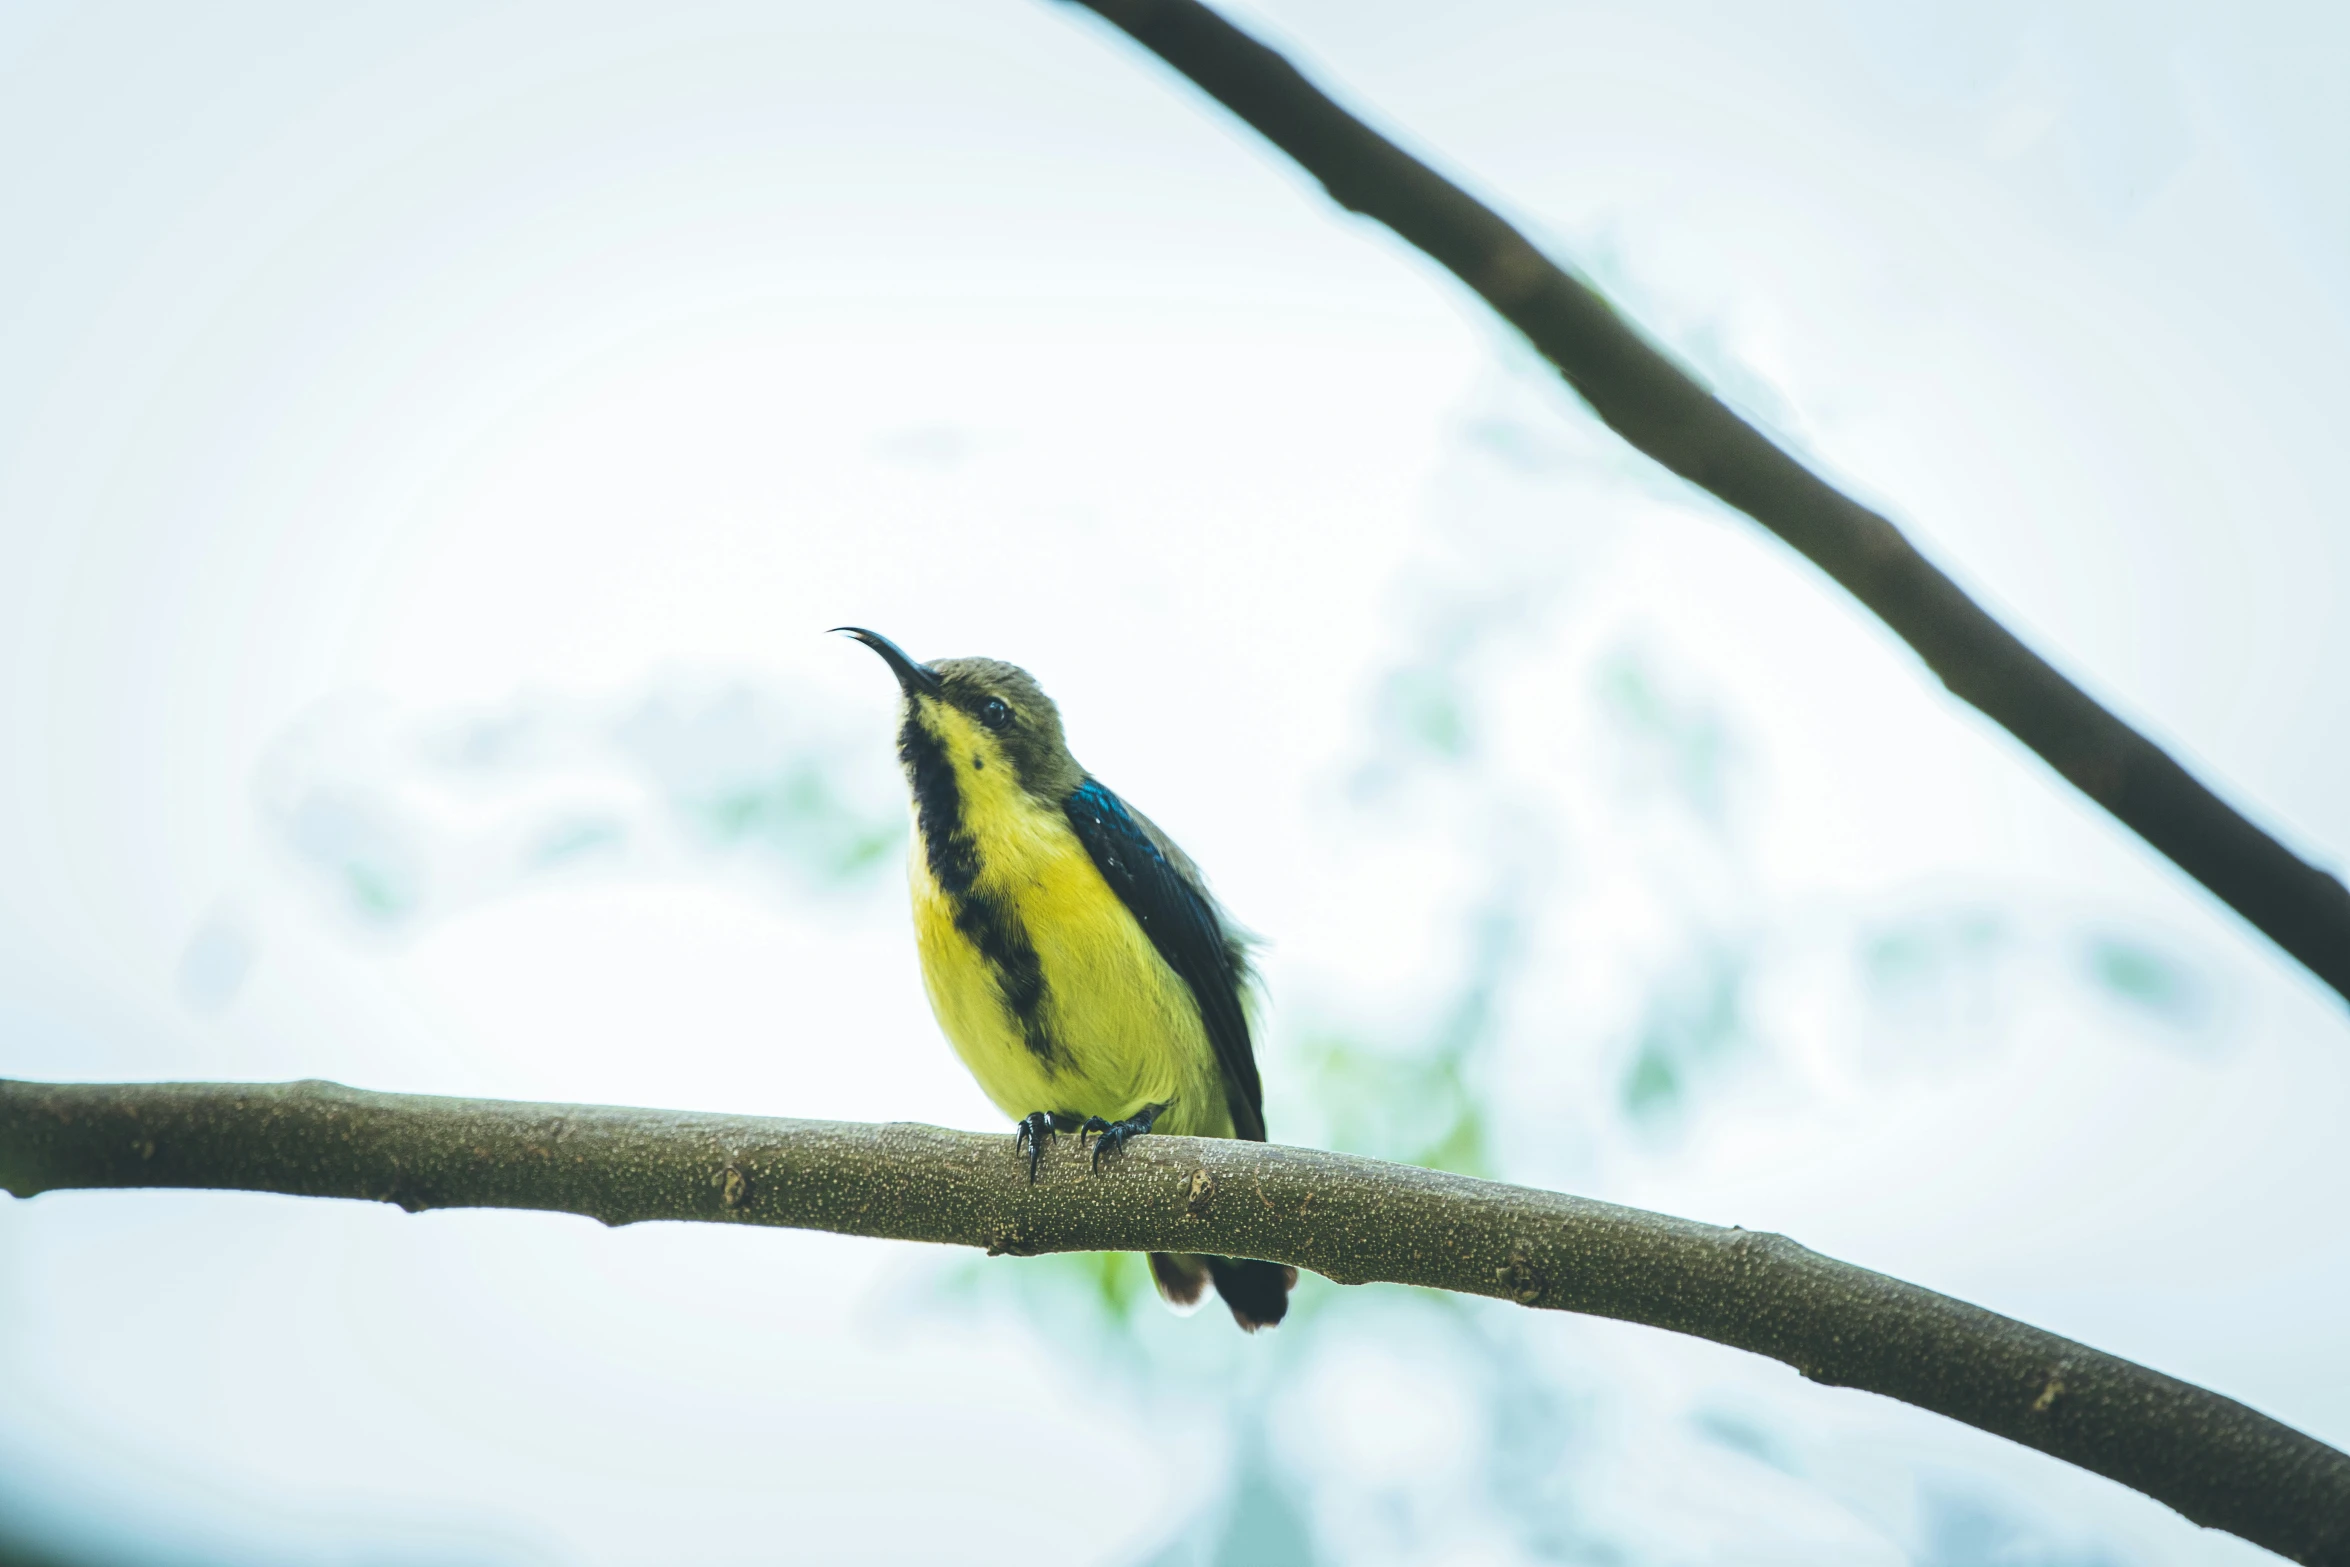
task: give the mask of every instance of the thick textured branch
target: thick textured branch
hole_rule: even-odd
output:
[[[1584,1199],[1326,1152],[1232,1141],[1148,1136],[1095,1178],[1066,1137],[1031,1187],[1008,1138],[934,1129],[380,1094],[315,1081],[280,1085],[50,1085],[0,1080],[0,1185],[22,1198],[59,1188],[219,1188],[386,1201],[408,1208],[501,1207],[577,1213],[611,1224],[688,1219],[793,1227],[1030,1253],[1080,1250],[1189,1250],[1288,1262],[1344,1283],[1403,1283],[1645,1323],[1774,1357],[1816,1381],[1879,1392],[2009,1438],[2134,1487],[2187,1515],[2307,1563],[2350,1567],[2350,1457],[2229,1399],[1961,1302],[1818,1255],[1778,1235],[1719,1228]]]
[[[1644,453],[1762,523],[1844,586],[1915,650],[1950,690],[2004,727],[2062,775],[2345,997],[2350,997],[2350,888],[2292,853],[2221,800],[2175,760],[2087,695],[1993,618],[1909,543],[1891,522],[1833,488],[1731,411],[1645,340],[1595,291],[1554,264],[1496,213],[1346,112],[1276,53],[1194,0],[1079,0],[1173,66],[1299,163],[1342,206],[1381,222],[1455,274],[1528,338],[1606,423]]]

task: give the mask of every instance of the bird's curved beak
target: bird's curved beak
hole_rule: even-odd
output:
[[[917,694],[937,697],[943,688],[941,678],[934,670],[913,660],[889,639],[864,628],[843,626],[831,630],[849,636],[871,649],[889,665],[904,692],[910,697]]]

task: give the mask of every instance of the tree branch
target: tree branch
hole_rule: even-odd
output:
[[[1006,1138],[904,1124],[886,1126],[370,1093],[321,1082],[263,1085],[52,1085],[0,1080],[0,1185],[22,1198],[58,1188],[219,1188],[386,1201],[408,1209],[499,1207],[579,1213],[613,1225],[663,1219],[738,1222],[978,1247],[1021,1255],[1072,1250],[1199,1251],[1293,1263],[1343,1283],[1394,1282],[1640,1322],[1774,1357],[1818,1382],[1876,1391],[2019,1442],[2143,1491],[2203,1525],[2224,1529],[2304,1563],[2350,1567],[2350,1457],[2232,1400],[1953,1299],[1815,1254],[1779,1235],[1723,1229],[1579,1198],[1332,1153],[1281,1146],[1151,1135],[1095,1179],[1065,1138],[1031,1187]]]
[[[2112,714],[2026,646],[1913,547],[1891,522],[1831,487],[1730,410],[1651,345],[1594,290],[1555,265],[1499,215],[1342,109],[1278,54],[1195,0],[1077,0],[1141,43],[1273,142],[1320,182],[1338,205],[1377,220],[1451,271],[1523,333],[1606,423],[1642,452],[1760,522],[1844,586],[1912,648],[1951,691],[2004,727],[2072,783],[2346,998],[2350,998],[2350,890],[2245,819],[2162,750]]]

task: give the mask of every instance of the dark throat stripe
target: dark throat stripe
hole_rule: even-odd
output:
[[[1057,1067],[1064,1054],[1046,1019],[1047,987],[1038,955],[1014,907],[977,885],[982,866],[979,847],[963,823],[959,788],[952,760],[936,737],[909,711],[900,734],[899,751],[915,799],[919,841],[917,847],[951,905],[956,929],[977,948],[992,970],[1001,997],[1020,1025],[1026,1047],[1049,1068]]]

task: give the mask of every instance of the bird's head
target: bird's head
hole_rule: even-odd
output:
[[[953,768],[960,788],[981,793],[1012,784],[1041,800],[1057,804],[1084,782],[1085,772],[1069,752],[1056,706],[1026,671],[999,660],[971,657],[917,663],[887,638],[860,627],[835,628],[871,649],[892,669],[902,693],[901,758],[918,790],[917,769],[941,761]]]

